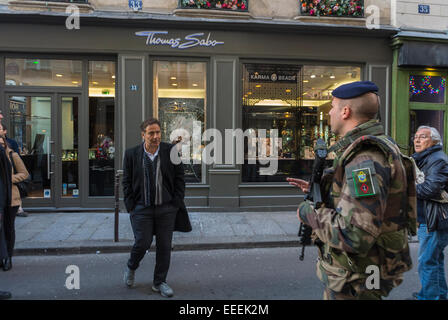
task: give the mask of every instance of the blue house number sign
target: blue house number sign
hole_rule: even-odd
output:
[[[420,14],[430,14],[430,5],[418,5],[418,9]]]
[[[142,0],[129,0],[129,8],[133,9],[134,10],[142,10]]]

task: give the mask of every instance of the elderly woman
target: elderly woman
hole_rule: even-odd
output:
[[[443,218],[444,209],[447,209],[448,201],[442,196],[448,187],[448,156],[443,152],[442,145],[442,140],[438,131],[434,128],[426,126],[420,126],[417,131],[414,138],[414,148],[416,153],[411,156],[415,159],[421,175],[417,180],[417,207],[419,228],[418,229],[419,248],[418,257],[418,271],[422,287],[419,293],[414,293],[414,298],[420,300],[446,300],[448,288],[445,278],[444,263],[444,249],[448,244],[448,219]]]
[[[29,174],[24,164],[19,155],[10,148],[4,136],[0,136],[0,144],[5,150],[11,164],[12,172],[11,176],[12,178],[11,208],[4,217],[4,227],[8,257],[2,261],[3,263],[3,270],[8,272],[12,267],[12,258],[15,241],[15,219],[18,209],[21,205],[21,200],[20,193],[16,184],[28,178]]]

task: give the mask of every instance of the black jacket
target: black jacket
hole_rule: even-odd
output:
[[[441,204],[430,200],[433,199],[440,199],[441,192],[448,189],[448,156],[443,151],[441,145],[436,145],[418,153],[413,154],[412,156],[415,160],[418,167],[425,175],[425,180],[422,184],[417,184],[416,189],[417,193],[418,221],[420,223],[428,224],[427,217],[431,215],[431,211],[440,209],[440,206],[448,206],[448,204]],[[439,230],[448,228],[448,218],[447,220],[440,221],[436,229]]]
[[[11,188],[12,184],[11,175],[11,167],[4,148],[0,146],[0,182],[2,185],[1,187],[2,191],[0,195],[1,198],[2,208],[0,208],[0,259],[8,258],[5,236],[5,232],[12,232],[9,230],[5,230],[8,224],[5,225],[4,221],[6,216],[10,214],[11,196]]]
[[[160,165],[163,182],[162,204],[172,204],[179,208],[176,219],[175,231],[187,232],[191,231],[191,226],[186,208],[184,203],[185,185],[183,163],[177,165],[171,162],[170,157],[170,152],[173,145],[161,141],[158,155],[160,159]],[[127,211],[129,212],[133,211],[138,203],[144,204],[144,170],[142,165],[143,159],[143,144],[140,144],[135,147],[126,150],[124,157],[123,168],[124,172],[122,185],[123,185],[124,200]]]

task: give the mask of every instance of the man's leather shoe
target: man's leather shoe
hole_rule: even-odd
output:
[[[10,299],[12,295],[11,294],[10,292],[2,291],[0,291],[0,300],[3,300]]]
[[[12,267],[12,261],[11,257],[4,259],[3,262],[3,270],[6,271],[10,270]]]
[[[132,287],[134,284],[135,274],[135,270],[132,270],[127,267],[125,272],[124,275],[124,280],[125,284],[129,287]]]
[[[152,286],[152,290],[155,292],[159,292],[163,297],[172,297],[174,293],[172,289],[164,282],[160,283],[162,284]]]

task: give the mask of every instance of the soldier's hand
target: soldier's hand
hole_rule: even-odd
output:
[[[290,177],[286,178],[286,182],[287,180],[291,186],[292,185],[299,188],[305,193],[309,192],[309,183],[306,181],[301,179],[293,178],[288,178]]]

